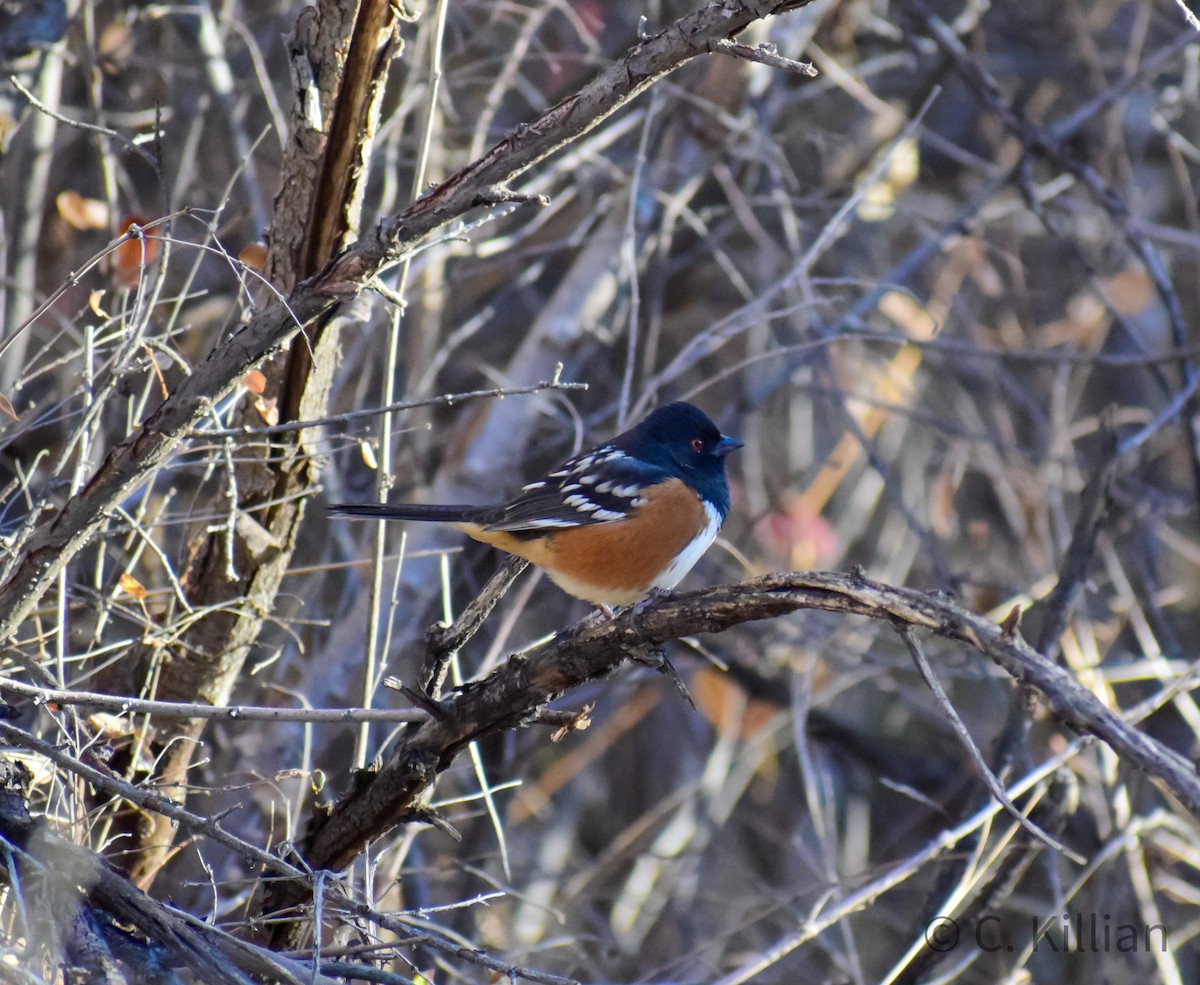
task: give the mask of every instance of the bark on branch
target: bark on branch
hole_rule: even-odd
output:
[[[437,714],[409,727],[387,762],[313,827],[302,848],[306,863],[315,869],[343,870],[370,841],[417,814],[425,790],[469,742],[490,733],[530,722],[548,703],[571,688],[613,671],[634,652],[691,634],[722,631],[746,622],[779,617],[803,609],[816,609],[885,620],[969,645],[1039,696],[1055,717],[1074,731],[1104,740],[1117,754],[1163,784],[1192,812],[1200,815],[1200,779],[1189,761],[1122,719],[1063,668],[1040,655],[1020,637],[1012,620],[1001,625],[964,609],[944,596],[873,582],[858,574],[797,572],[775,575],[672,597],[641,613],[627,612],[608,624],[581,623],[535,650],[514,657],[483,680],[463,685],[437,703]],[[302,902],[305,886],[277,882],[267,905],[277,908]]]

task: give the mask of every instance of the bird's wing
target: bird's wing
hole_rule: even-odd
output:
[[[573,458],[540,480],[530,483],[513,499],[482,518],[486,529],[519,533],[619,521],[643,503],[640,493],[644,487],[666,481],[674,476],[666,470],[631,457],[611,446],[605,445]]]

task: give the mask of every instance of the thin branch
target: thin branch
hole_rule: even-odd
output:
[[[534,394],[548,390],[583,391],[588,389],[588,384],[563,382],[556,378],[521,387],[495,388],[449,394],[418,400],[394,402],[387,405],[348,412],[310,420],[284,423],[270,426],[221,429],[196,429],[188,435],[194,438],[226,438],[275,434],[305,430],[309,428],[351,423],[358,420],[373,418],[394,412],[432,406],[452,406],[459,403],[482,398],[503,398],[507,396]]]
[[[528,566],[528,562],[514,556],[509,556],[480,592],[467,606],[453,624],[437,623],[428,630],[426,636],[427,651],[418,682],[422,692],[436,700],[440,697],[449,665],[454,653],[473,637],[516,579]]]
[[[979,775],[992,795],[1025,831],[1036,839],[1081,865],[1085,863],[1084,859],[1061,842],[1032,823],[1018,807],[1006,795],[999,781],[989,768],[983,756],[962,719],[958,714],[925,656],[911,626],[905,624],[896,626],[897,632],[908,649],[920,675],[930,689]]]
[[[231,849],[243,857],[262,866],[267,871],[294,879],[308,879],[305,873],[254,845],[227,832],[214,821],[183,809],[162,795],[141,788],[85,763],[54,745],[38,738],[6,722],[0,721],[0,739],[10,746],[35,752],[57,766],[78,776],[98,790],[120,797],[141,808],[169,818],[194,835],[202,835]]]
[[[45,688],[0,678],[0,694],[13,695],[32,699],[36,703],[86,707],[119,714],[144,714],[159,717],[256,722],[262,721],[325,724],[359,723],[364,721],[390,723],[414,721],[426,717],[419,709],[311,708],[285,708],[245,705],[214,706],[209,704],[148,700],[92,692]]]
[[[8,80],[38,111],[60,123],[82,131],[95,133],[121,143],[126,150],[140,156],[157,172],[160,165],[155,157],[139,144],[115,130],[68,117],[57,112],[42,102],[37,96],[24,86],[16,75],[9,75]]]
[[[808,77],[816,77],[819,73],[812,63],[798,61],[779,55],[773,44],[765,43],[753,47],[724,39],[714,43],[711,47],[712,52],[728,55]]]

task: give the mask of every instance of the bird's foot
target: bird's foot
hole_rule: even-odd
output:
[[[597,603],[595,608],[583,621],[584,625],[601,625],[610,622],[614,619],[614,612],[611,607],[602,603]]]

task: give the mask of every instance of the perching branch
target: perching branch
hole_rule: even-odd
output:
[[[569,689],[613,671],[638,648],[704,632],[720,632],[749,621],[775,618],[806,608],[870,617],[967,644],[1039,696],[1056,718],[1072,730],[1102,739],[1120,756],[1162,783],[1191,811],[1200,815],[1200,777],[1184,758],[1123,720],[1062,668],[1038,654],[1017,633],[1013,622],[1001,626],[940,596],[871,581],[858,574],[797,572],[773,575],[669,598],[641,613],[627,611],[609,623],[582,622],[534,651],[514,656],[485,679],[463,685],[437,703],[438,714],[409,729],[381,769],[315,826],[301,849],[309,866],[340,871],[370,842],[410,816],[428,787],[468,743],[494,731],[527,724],[550,702]],[[268,905],[279,908],[296,904],[307,886],[277,883]]]

